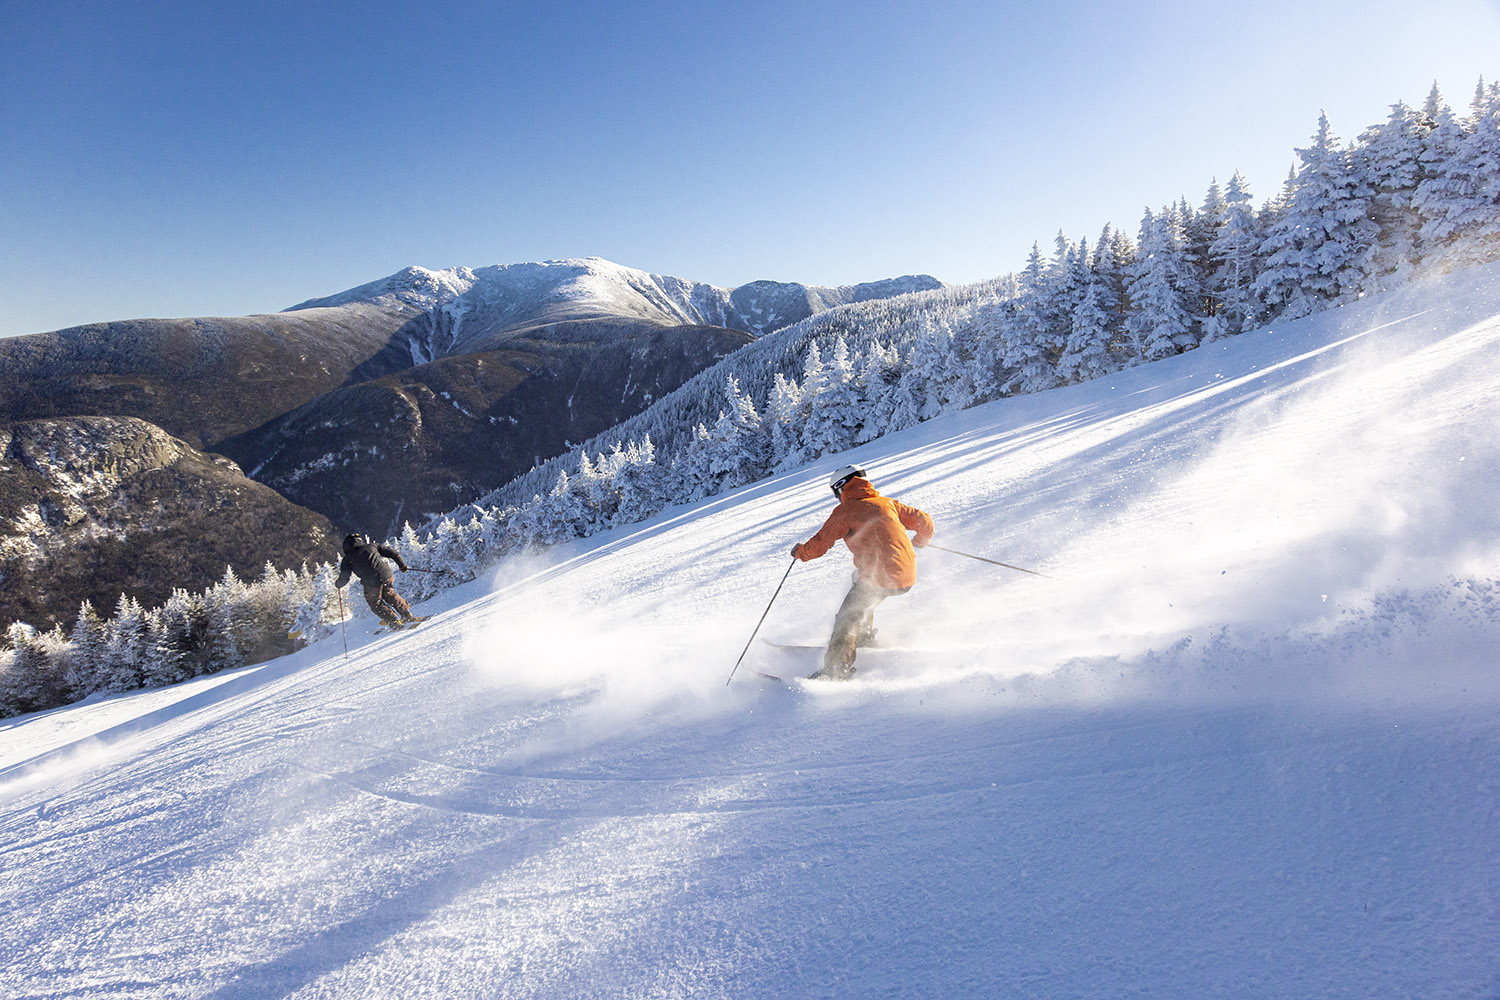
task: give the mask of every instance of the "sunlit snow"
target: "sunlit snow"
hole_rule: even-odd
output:
[[[174,689],[106,699],[0,724],[0,992],[7,996],[258,997],[954,997],[1480,997],[1500,985],[1500,856],[1494,849],[1500,794],[1500,264],[1218,343],[1100,381],[956,412],[801,470],[499,569],[420,608],[435,617],[411,633],[377,637],[356,629],[274,663]],[[748,671],[812,670],[816,661],[751,642],[745,669],[725,683],[790,559],[828,512],[827,470],[861,463],[879,488],[931,513],[939,544],[1049,573],[1050,581],[933,550],[920,554],[918,588],[883,605],[876,624],[897,649],[864,651],[854,682],[773,684]],[[792,570],[760,633],[779,640],[821,642],[849,578],[843,548]]]

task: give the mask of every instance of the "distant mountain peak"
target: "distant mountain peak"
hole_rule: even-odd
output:
[[[389,310],[443,313],[467,328],[466,334],[492,335],[502,331],[568,321],[621,318],[658,324],[724,326],[760,336],[824,310],[848,303],[943,287],[943,283],[928,275],[910,275],[848,286],[826,287],[760,279],[731,289],[673,276],[652,273],[594,256],[473,268],[459,267],[439,271],[412,265],[392,275],[331,296],[309,300],[292,307],[287,312],[365,303]]]

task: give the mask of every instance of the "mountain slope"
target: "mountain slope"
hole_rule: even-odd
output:
[[[389,312],[361,303],[341,309],[238,318],[121,321],[0,340],[0,367],[7,375],[0,383],[0,420],[24,420],[63,416],[128,416],[147,420],[200,449],[215,449],[224,439],[245,432],[343,384],[415,315],[410,309]]]
[[[403,519],[449,509],[506,482],[541,459],[624,419],[757,335],[839,304],[941,285],[932,277],[914,276],[834,289],[762,281],[731,290],[588,259],[437,272],[416,268],[273,315],[232,319],[132,320],[0,340],[0,421],[99,415],[139,417],[199,448],[221,452],[291,500],[334,520],[342,528],[389,534]]]
[[[16,619],[44,629],[56,624],[70,629],[83,599],[109,613],[122,592],[149,606],[160,605],[175,587],[198,592],[220,579],[229,565],[243,578],[257,578],[268,560],[283,568],[324,560],[335,548],[332,524],[314,512],[294,505],[268,487],[249,480],[235,464],[222,456],[203,453],[144,420],[122,417],[73,417],[0,424],[0,630]]]
[[[0,940],[4,985],[19,997],[83,992],[164,996],[940,996],[1485,996],[1496,984],[1493,819],[1500,779],[1499,581],[1500,270],[1492,267],[1207,347],[1104,380],[955,413],[776,479],[524,562],[428,602],[436,617],[411,634],[372,638],[367,618],[350,624],[348,660],[336,637],[262,668],[20,720],[0,733],[0,905],[14,933]],[[785,688],[727,674],[788,567],[788,545],[811,534],[827,511],[826,470],[849,460],[866,465],[878,486],[931,512],[942,544],[1050,572],[1049,582],[936,551],[921,553],[919,587],[881,609],[879,626],[910,649],[862,655],[855,683]],[[843,550],[792,570],[764,623],[766,636],[819,640],[849,580]],[[776,653],[755,642],[746,663],[770,669]]]
[[[341,525],[386,537],[397,533],[406,519],[419,523],[429,515],[461,505],[547,456],[637,411],[751,340],[746,333],[714,327],[629,325],[602,320],[574,326],[559,340],[513,337],[502,348],[452,355],[327,393],[287,415],[221,445],[224,453],[252,462],[255,478],[301,504],[325,513]]]

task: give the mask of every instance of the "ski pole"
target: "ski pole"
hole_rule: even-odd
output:
[[[726,686],[728,686],[747,652],[753,640],[770,609],[794,566],[798,560],[794,556],[783,577],[771,599],[747,642],[745,647],[726,681]]]
[[[347,637],[347,633],[345,621],[346,617],[342,597],[342,592],[341,588],[336,588],[339,597],[340,609],[340,617],[341,633],[343,637],[344,653],[344,657],[347,661],[348,656]]]
[[[962,556],[979,561],[1054,580],[1059,579],[1047,574],[1006,563],[929,543],[926,547]]]

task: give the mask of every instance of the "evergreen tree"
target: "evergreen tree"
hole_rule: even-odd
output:
[[[682,448],[672,466],[672,495],[680,502],[696,502],[713,494],[717,485],[712,472],[714,441],[706,425],[700,422],[695,427],[692,439]]]
[[[1194,306],[1198,297],[1183,254],[1183,241],[1179,209],[1168,205],[1159,215],[1147,211],[1142,221],[1139,248],[1129,288],[1132,310],[1127,320],[1127,330],[1141,360],[1150,361],[1173,355],[1196,345]]]
[[[63,678],[69,700],[79,700],[105,687],[104,645],[104,621],[96,612],[91,602],[84,600],[70,634],[68,662]]]
[[[773,468],[777,470],[800,467],[800,431],[801,392],[796,382],[777,370],[774,374],[765,420],[768,425]]]
[[[891,398],[893,387],[888,380],[888,374],[897,366],[892,355],[884,345],[874,341],[867,349],[861,359],[855,381],[861,410],[864,415],[863,423],[855,436],[855,443],[864,443],[875,439],[887,432],[891,410]]]
[[[1082,278],[1082,292],[1072,313],[1070,334],[1058,368],[1060,378],[1066,383],[1087,381],[1105,374],[1110,370],[1109,347],[1112,336],[1110,325],[1114,304],[1114,293],[1105,277],[1088,265]],[[1089,262],[1086,240],[1080,242],[1079,260]],[[1101,247],[1096,257],[1111,253],[1108,244],[1101,241]]]
[[[536,530],[532,540],[539,545],[549,545],[580,536],[579,527],[586,517],[586,509],[572,486],[572,479],[565,469],[560,469],[552,490],[541,500],[537,514]]]
[[[1228,202],[1215,177],[1210,185],[1201,208],[1186,219],[1184,227],[1185,254],[1188,268],[1199,293],[1193,310],[1199,321],[1198,343],[1215,339],[1225,333],[1227,325],[1222,315],[1224,304],[1215,278],[1223,263],[1214,250],[1221,235]]]
[[[301,569],[308,598],[298,608],[292,629],[304,646],[317,641],[331,632],[331,626],[338,621],[338,604],[333,586],[336,576],[335,566],[325,563],[312,570],[305,566]],[[403,555],[410,550],[403,535]]]
[[[112,693],[133,690],[142,686],[148,652],[148,632],[145,613],[139,602],[122,593],[118,600],[114,617],[105,623],[100,674],[102,685],[97,690]]]
[[[752,399],[740,390],[737,379],[731,374],[726,378],[725,395],[729,408],[721,413],[711,434],[712,444],[709,457],[709,473],[716,483],[719,490],[733,489],[763,477],[770,472],[770,438]]]
[[[616,477],[620,500],[617,516],[617,524],[631,524],[642,520],[666,508],[672,502],[666,491],[667,484],[661,468],[655,460],[655,446],[648,434],[639,444],[632,440],[626,450],[626,460]]]
[[[43,634],[23,622],[14,622],[6,628],[5,640],[10,650],[0,654],[0,718],[49,709],[64,703],[68,697],[68,686],[64,679],[67,641],[59,630]]]
[[[1266,263],[1255,287],[1285,318],[1298,318],[1359,293],[1363,283],[1362,267],[1376,230],[1368,217],[1370,197],[1368,184],[1353,170],[1350,153],[1338,144],[1325,115],[1321,115],[1312,146],[1297,151],[1302,162],[1285,213],[1273,225],[1261,251]]]
[[[915,356],[917,347],[909,347],[904,363],[900,367],[896,378],[889,394],[889,408],[887,420],[888,430],[895,431],[915,426],[924,419],[922,415],[925,398],[925,385],[922,381]]]
[[[208,619],[208,630],[203,658],[204,673],[216,672],[246,665],[245,650],[253,644],[246,612],[248,596],[244,583],[240,581],[231,566],[226,566],[225,574],[218,583],[204,592],[205,613]],[[350,611],[357,614],[356,604],[362,606],[361,602],[350,602]]]
[[[179,588],[174,590],[152,621],[148,638],[152,653],[143,681],[150,686],[163,686],[179,682],[209,671],[213,667],[206,662],[209,624],[205,606],[202,597]]]
[[[1386,122],[1363,132],[1356,156],[1356,166],[1371,189],[1369,215],[1377,230],[1364,266],[1373,290],[1395,287],[1409,280],[1415,273],[1421,257],[1419,247],[1420,219],[1414,199],[1425,174],[1422,163],[1432,126],[1416,111],[1402,102],[1391,105],[1391,113]]]
[[[1481,263],[1500,256],[1500,160],[1500,102],[1493,101],[1480,80],[1468,121],[1457,118],[1445,107],[1439,107],[1423,162],[1424,174],[1414,199],[1423,219],[1420,234],[1428,252],[1440,254],[1446,268]]]
[[[802,437],[805,453],[815,458],[845,450],[853,445],[864,420],[857,381],[845,339],[840,335],[835,340],[831,357],[820,367],[819,378],[821,388],[811,395],[804,395],[804,424]]]
[[[1042,261],[1038,244],[1034,244],[1026,268],[1020,276],[1020,294],[1012,309],[1002,314],[1002,325],[999,333],[1002,349],[1002,366],[1013,372],[1001,388],[1008,393],[1041,391],[1056,385],[1057,373],[1049,353],[1055,342],[1053,311],[1057,304],[1050,299],[1046,269]]]
[[[1257,266],[1257,251],[1264,238],[1251,203],[1252,197],[1245,179],[1236,171],[1230,181],[1225,195],[1216,237],[1210,249],[1210,259],[1215,262],[1215,268],[1208,280],[1211,292],[1220,305],[1211,329],[1205,331],[1205,335],[1236,335],[1254,327],[1259,313],[1254,288]]]

